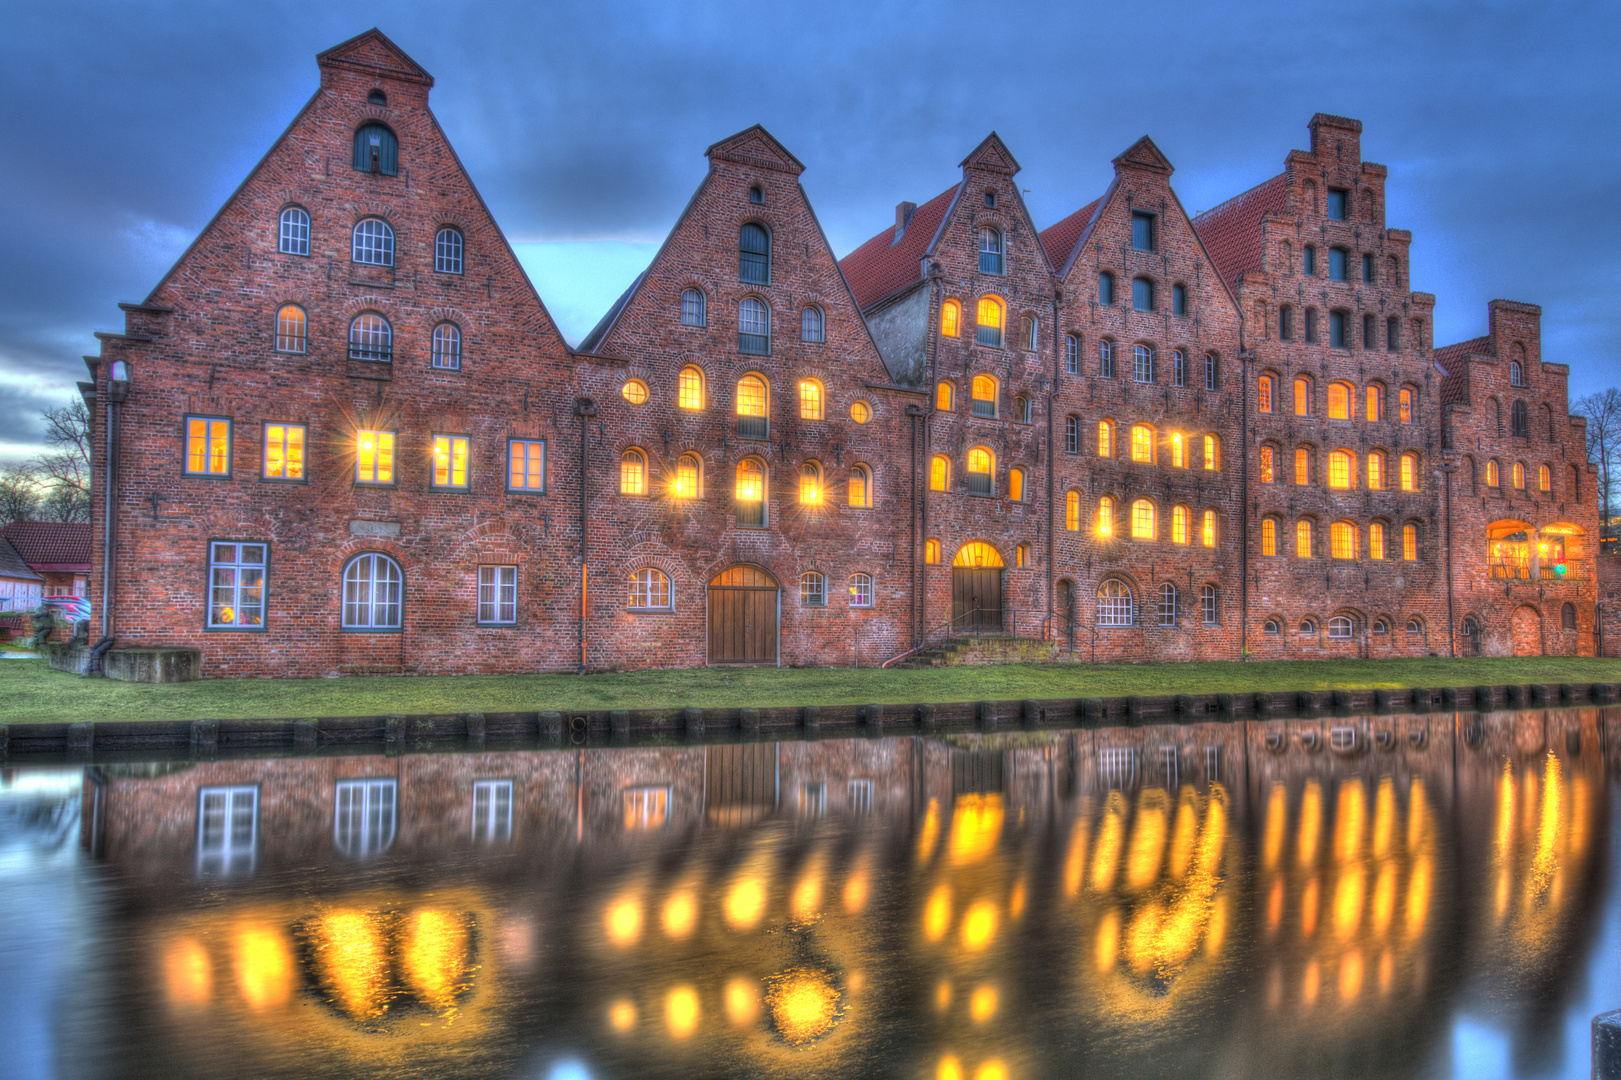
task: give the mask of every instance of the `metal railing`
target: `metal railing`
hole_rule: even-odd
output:
[[[350,360],[376,362],[392,362],[392,349],[390,345],[367,345],[350,342],[348,349],[348,356]]]
[[[1016,636],[1015,630],[1008,628],[1010,622],[1016,629],[1019,614],[1014,609],[986,608],[976,606],[926,631],[922,636],[919,644],[900,653],[883,662],[879,668],[886,668],[900,661],[942,644],[954,637],[983,633],[993,633],[1009,636]],[[990,626],[993,611],[997,624],[993,630]]]

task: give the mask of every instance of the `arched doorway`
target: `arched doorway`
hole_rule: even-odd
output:
[[[1002,591],[1003,561],[998,551],[989,544],[976,541],[962,545],[953,561],[953,581],[952,628],[955,633],[1001,632],[1004,628]]]
[[[739,565],[728,568],[710,581],[708,588],[708,659],[711,664],[775,665],[778,660],[779,584],[773,576],[758,567]]]
[[[1513,653],[1517,656],[1534,656],[1544,654],[1541,627],[1541,614],[1535,608],[1528,606],[1521,606],[1514,611],[1512,618],[1512,631]]]

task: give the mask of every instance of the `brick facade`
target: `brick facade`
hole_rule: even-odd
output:
[[[1014,156],[993,133],[962,162],[959,182],[837,262],[798,178],[804,166],[758,126],[709,147],[709,171],[650,266],[577,349],[566,346],[427,106],[430,76],[374,30],[320,56],[321,88],[172,270],[89,362],[97,490],[106,490],[110,431],[118,437],[110,634],[122,645],[199,647],[207,676],[599,670],[747,662],[799,665],[877,664],[956,625],[1055,639],[1096,660],[1444,654],[1468,651],[1593,652],[1595,480],[1566,407],[1565,366],[1541,362],[1535,307],[1494,301],[1489,337],[1434,351],[1429,296],[1407,285],[1407,233],[1383,225],[1385,168],[1360,160],[1360,123],[1319,114],[1281,175],[1192,220],[1170,187],[1171,163],[1145,138],[1115,159],[1115,180],[1098,200],[1041,232],[1022,203]],[[1502,579],[1487,558],[1512,521],[1531,546],[1562,544],[1566,570]],[[1464,477],[1493,456],[1505,472],[1497,498]],[[98,595],[108,521],[97,499],[92,595]],[[291,426],[302,436],[298,476],[281,463]],[[1526,434],[1510,430],[1516,401],[1530,410]],[[307,321],[289,332],[288,304]],[[1511,360],[1527,385],[1508,386]]]

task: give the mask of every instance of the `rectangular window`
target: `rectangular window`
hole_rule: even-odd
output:
[[[872,578],[866,574],[857,574],[852,577],[850,586],[851,606],[856,607],[871,607],[873,602],[872,585]]]
[[[265,424],[263,475],[264,479],[285,480],[304,480],[304,455],[306,428],[302,425],[280,424]]]
[[[1403,542],[1403,559],[1407,561],[1415,561],[1418,557],[1416,526],[1410,525],[1405,525],[1402,532]]]
[[[1348,189],[1329,188],[1327,200],[1328,217],[1333,220],[1343,221],[1348,220],[1349,201],[1349,193]]]
[[[1154,251],[1154,214],[1133,211],[1132,216],[1132,246],[1134,250],[1143,251]]]
[[[254,786],[199,788],[197,859],[197,873],[229,875],[251,872],[255,867],[258,817],[258,788]]]
[[[469,438],[463,436],[435,435],[434,440],[434,453],[432,486],[438,488],[467,489],[468,483]]]
[[[509,840],[512,834],[513,784],[512,780],[480,780],[474,782],[472,814],[472,840],[477,843],[491,843]]]
[[[1099,343],[1099,373],[1101,377],[1110,378],[1115,378],[1114,351],[1114,342],[1102,339]]]
[[[1304,342],[1309,343],[1316,343],[1318,339],[1317,322],[1317,310],[1313,308],[1308,308],[1305,313],[1304,330]]]
[[[463,273],[463,239],[461,234],[451,227],[438,230],[435,243],[435,270],[442,273],[459,274]]]
[[[1027,545],[1021,544],[1016,546],[1015,551],[1015,568],[1023,568],[1027,566],[1028,554],[1028,549]]]
[[[1162,586],[1158,595],[1158,625],[1162,627],[1174,627],[1176,623],[1176,590],[1170,586]]]
[[[1369,525],[1369,558],[1377,560],[1384,560],[1386,556],[1384,527],[1382,523],[1374,522]]]
[[[484,625],[509,625],[516,622],[516,588],[517,566],[491,566],[478,566],[478,602],[477,621]]]
[[[1173,352],[1173,386],[1178,387],[1186,387],[1186,361],[1185,354],[1179,350]]]
[[[1277,552],[1277,543],[1276,524],[1273,519],[1262,519],[1262,556],[1275,556]]]
[[[819,818],[824,816],[826,807],[826,786],[824,782],[801,783],[799,794],[798,806],[800,817]]]
[[[670,789],[665,786],[627,788],[623,793],[624,827],[630,831],[649,831],[661,828],[668,819]]]
[[[1172,291],[1172,300],[1173,316],[1187,316],[1187,290],[1185,285],[1175,284]]]
[[[1364,254],[1362,257],[1362,280],[1366,283],[1375,283],[1375,264],[1374,257],[1370,254]]]
[[[508,490],[517,491],[545,491],[545,445],[544,441],[522,440],[509,440]]]
[[[377,855],[391,847],[396,832],[397,818],[397,781],[393,779],[340,781],[336,786],[334,825],[334,846],[340,854],[348,857],[361,858]]]
[[[1065,337],[1065,373],[1070,374],[1080,374],[1081,363],[1080,358],[1081,343],[1078,336],[1072,334]]]
[[[1201,618],[1204,625],[1209,626],[1217,624],[1217,604],[1218,596],[1216,586],[1206,585],[1201,588]]]
[[[208,628],[216,629],[264,630],[265,626],[266,577],[268,546],[262,543],[213,542],[210,546]]]
[[[230,474],[231,460],[231,421],[225,418],[186,416],[185,421],[185,470],[186,474],[224,476]]]
[[[1346,316],[1344,312],[1336,311],[1330,311],[1330,346],[1336,348],[1347,348]]]
[[[1311,457],[1310,452],[1306,447],[1297,448],[1295,459],[1295,485],[1300,486],[1310,485],[1311,480]]]
[[[1205,378],[1205,390],[1214,391],[1219,388],[1219,372],[1217,356],[1213,353],[1207,353],[1204,358]]]
[[[1133,378],[1135,382],[1150,383],[1154,382],[1153,355],[1152,350],[1145,346],[1133,346]]]
[[[393,472],[395,441],[395,433],[391,431],[369,430],[358,430],[356,434],[356,482],[366,484],[390,484],[394,483]]]
[[[825,590],[825,579],[822,574],[815,572],[809,572],[801,576],[801,604],[812,606],[825,606],[826,601]]]

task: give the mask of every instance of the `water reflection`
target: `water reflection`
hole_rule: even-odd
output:
[[[1051,1076],[1449,1076],[1452,1022],[1466,1011],[1505,1032],[1518,1073],[1585,1075],[1546,1035],[1577,999],[1609,893],[1616,768],[1617,716],[1582,710],[1212,724],[1003,735],[500,754],[308,759],[89,769],[81,788],[81,864],[103,880],[102,902],[82,912],[81,935],[102,942],[92,992],[57,1016],[54,1039],[88,1042],[122,1075],[390,1076],[405,1067],[439,1076],[889,1076],[1018,1080]]]

